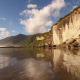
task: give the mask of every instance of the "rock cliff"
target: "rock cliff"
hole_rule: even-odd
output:
[[[43,40],[45,38],[42,36],[40,37],[36,37],[37,42],[39,40]]]
[[[80,34],[80,6],[76,8],[71,12],[63,18],[60,18],[60,19],[57,23],[53,25],[53,41],[54,45],[59,45],[65,43],[66,43],[66,41],[73,39],[71,40],[76,39],[78,39]],[[78,40],[77,40],[78,42],[80,41]]]

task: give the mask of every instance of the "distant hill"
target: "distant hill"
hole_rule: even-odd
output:
[[[48,44],[48,42],[50,42],[49,39],[51,40],[52,37],[51,34],[52,34],[52,27],[51,30],[49,32],[43,33],[42,34],[35,34],[35,35],[30,36],[29,38],[26,39],[27,39],[15,45],[18,45],[18,46],[38,46],[38,45]],[[36,39],[37,37],[41,37],[42,36],[45,38],[43,40],[38,40]],[[51,38],[49,36],[51,36]],[[49,37],[49,39],[48,38]],[[48,41],[48,42],[47,42]]]
[[[0,45],[14,45],[30,37],[30,35],[19,34],[19,35],[8,37],[1,40],[0,41]]]

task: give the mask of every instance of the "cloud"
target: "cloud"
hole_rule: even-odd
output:
[[[33,4],[29,4],[28,6],[27,4],[27,8],[37,8],[37,5]]]
[[[73,7],[71,10],[71,11],[77,7],[79,6],[76,6],[78,5],[74,6]]]
[[[20,23],[21,24],[25,26],[24,28],[26,32],[28,32],[30,34],[42,33],[47,31],[49,30],[45,27],[49,26],[47,27],[51,26],[50,27],[53,25],[53,21],[49,18],[54,17],[56,17],[54,18],[59,17],[61,8],[65,7],[66,4],[65,4],[64,0],[54,0],[51,2],[52,3],[44,7],[40,10],[36,9],[27,10],[29,9],[27,9],[21,12],[20,15],[28,17],[30,17],[25,20],[21,20]]]
[[[0,28],[0,31],[4,32],[6,29],[7,28]]]
[[[2,18],[0,19],[6,20],[6,18]]]
[[[5,37],[8,37],[10,33],[9,31],[4,31],[6,32],[2,32],[1,35]]]
[[[16,32],[14,29],[12,32]]]
[[[10,32],[5,29],[7,28],[0,28],[0,37],[8,37],[10,33]]]

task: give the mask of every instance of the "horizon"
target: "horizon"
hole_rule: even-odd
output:
[[[19,0],[9,1],[11,0],[4,1],[6,0],[1,0],[0,3],[1,3],[0,6],[1,6],[0,9],[1,10],[0,17],[0,23],[1,21],[0,28],[0,40],[10,36],[14,36],[19,34],[30,35],[40,33],[48,32],[51,28],[53,25],[54,24],[62,17],[63,17],[73,10],[75,8],[79,6],[80,5],[80,1],[78,0],[77,1],[71,0],[51,0],[47,1],[49,0],[45,1],[47,0],[42,1],[42,0],[41,1],[33,0],[26,0],[22,1],[22,0],[21,1]]]

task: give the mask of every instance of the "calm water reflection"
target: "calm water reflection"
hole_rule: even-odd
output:
[[[7,48],[0,48],[0,80],[80,80],[80,51],[79,49],[73,50],[57,49],[40,49],[26,48],[28,49],[24,48],[19,49],[17,48],[9,48],[11,49]]]

